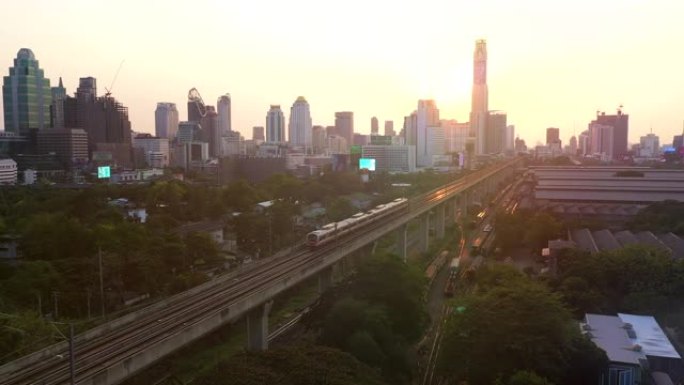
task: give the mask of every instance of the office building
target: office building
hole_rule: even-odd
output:
[[[460,123],[455,120],[441,120],[440,124],[444,131],[445,143],[445,153],[458,153],[465,152],[465,148],[469,135],[469,131],[470,127],[468,122]]]
[[[201,128],[200,124],[197,122],[184,121],[179,123],[178,131],[176,138],[176,142],[180,144],[194,141],[198,139]]]
[[[416,149],[417,153],[416,158],[417,166],[422,167],[428,167],[432,166],[432,152],[433,148],[430,139],[430,127],[439,127],[440,122],[439,117],[439,111],[434,100],[419,100],[416,112]]]
[[[376,172],[415,172],[416,168],[415,150],[415,146],[403,145],[390,146],[382,145],[366,145],[361,147],[361,157],[375,159]]]
[[[48,128],[50,124],[50,109],[51,99],[50,80],[44,77],[44,72],[40,67],[31,49],[23,48],[18,51],[13,67],[9,67],[9,76],[3,77],[3,85],[2,89],[4,112],[4,123],[5,131],[19,134],[31,129],[41,129]]]
[[[88,140],[87,133],[82,129],[75,129],[56,128],[40,130],[37,134],[37,150],[38,154],[48,154],[52,153],[56,155],[58,159],[65,169],[71,169],[76,166],[81,166],[86,164],[88,160]]]
[[[577,155],[578,149],[578,142],[577,138],[574,135],[570,138],[569,143],[569,154],[572,155]]]
[[[384,122],[384,135],[387,136],[395,136],[396,134],[396,132],[394,130],[394,125],[392,120],[388,120]]]
[[[50,127],[55,128],[65,128],[65,112],[66,90],[63,85],[61,76],[57,87],[52,87],[51,90],[50,121]]]
[[[312,145],[314,154],[321,154],[324,152],[326,144],[326,130],[323,126],[317,125],[312,127]]]
[[[350,145],[353,143],[354,135],[354,131],[353,112],[347,111],[342,112],[335,112],[335,131],[336,135],[343,137],[348,145]]]
[[[628,151],[628,127],[629,115],[622,112],[621,107],[615,115],[606,115],[605,112],[598,112],[595,120],[590,123],[613,127],[612,139],[613,141],[612,146],[612,159],[618,159],[625,155]]]
[[[510,152],[514,151],[515,130],[515,126],[513,125],[506,125],[506,130],[504,142],[504,150]]]
[[[179,124],[179,114],[175,103],[161,102],[157,104],[155,112],[155,133],[157,137],[172,140],[176,138]]]
[[[446,153],[446,147],[445,132],[444,128],[440,126],[434,126],[428,127],[428,138],[429,148],[430,164],[434,166],[435,157],[441,156]]]
[[[285,118],[283,113],[279,105],[271,105],[269,110],[266,116],[266,142],[274,144],[282,143],[286,143],[285,132]]]
[[[18,173],[17,163],[12,159],[6,158],[8,159],[0,159],[0,185],[13,185],[17,183],[17,179]]]
[[[168,167],[170,163],[170,156],[169,139],[167,138],[156,137],[149,134],[139,134],[133,138],[133,147],[139,149],[143,152],[146,165],[153,168],[161,168]]]
[[[549,127],[546,131],[546,143],[547,147],[559,149],[563,147],[562,146],[559,133],[559,129],[557,128]]]
[[[327,148],[329,154],[349,154],[349,145],[347,142],[345,137],[338,135],[331,135],[327,137]]]
[[[312,123],[309,104],[303,96],[299,96],[291,107],[291,111],[289,119],[288,132],[288,140],[291,147],[302,150],[306,153],[311,152],[312,142]]]
[[[246,146],[244,138],[236,131],[232,131],[227,134],[222,136],[222,156],[226,157],[229,156],[237,156],[246,154]]]
[[[214,106],[205,106],[205,112],[200,121],[201,130],[200,131],[200,140],[209,144],[209,156],[213,158],[219,157],[221,153],[221,133],[218,126],[218,115]]]
[[[638,155],[642,157],[657,157],[660,153],[660,148],[659,137],[654,134],[650,133],[640,138],[640,152]]]
[[[487,76],[487,55],[486,40],[476,40],[475,47],[473,65],[473,82],[470,119],[471,136],[475,137],[475,153],[479,155],[486,153],[486,126],[489,114],[488,99]]]
[[[263,126],[253,126],[252,133],[252,140],[261,142],[265,141],[265,137],[264,128]]]
[[[501,111],[489,111],[486,124],[485,145],[485,154],[496,154],[504,152],[504,143],[506,135],[507,119],[506,113]]]
[[[226,93],[218,98],[217,103],[218,123],[218,127],[219,135],[222,136],[232,131],[231,103],[231,99],[230,94]]]
[[[404,117],[404,122],[402,130],[406,145],[413,145],[415,149],[417,145],[417,113],[415,110],[411,115]]]
[[[371,135],[378,135],[379,133],[379,125],[377,117],[372,117],[371,120]]]
[[[578,151],[579,155],[589,155],[591,152],[591,143],[589,130],[585,130],[579,135],[578,140]]]
[[[591,155],[599,157],[602,161],[608,161],[614,159],[614,127],[610,125],[605,125],[593,122],[589,126],[589,133],[590,141],[589,146]]]

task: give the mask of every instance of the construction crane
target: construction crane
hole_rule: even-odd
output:
[[[125,59],[123,60],[122,60],[119,66],[111,83],[110,84],[109,88],[105,87],[106,93],[105,92],[105,97],[110,97],[111,95],[111,91],[113,87],[113,86],[117,79],[120,71],[124,63]]]
[[[207,113],[207,110],[199,91],[195,88],[194,87],[188,91],[188,101],[194,103],[198,110],[200,117],[205,117]]]

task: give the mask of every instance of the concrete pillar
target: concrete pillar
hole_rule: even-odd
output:
[[[401,225],[397,230],[397,247],[398,253],[401,258],[405,263],[407,261],[408,253],[408,241],[407,237],[408,227],[408,223]]]
[[[331,265],[321,271],[318,275],[318,290],[319,294],[322,294],[332,286],[332,282],[333,270]]]
[[[445,203],[438,205],[435,209],[436,213],[435,218],[435,234],[437,239],[443,238],[445,234],[445,218],[446,204]]]
[[[463,200],[463,194],[462,194],[452,199],[453,223],[457,223],[459,218],[458,216],[460,204],[461,204],[461,200]]]
[[[420,247],[421,252],[427,252],[429,248],[429,230],[430,226],[429,216],[429,212],[422,215],[419,219],[420,223],[419,227]]]
[[[247,350],[255,352],[267,350],[268,346],[268,318],[273,302],[271,299],[262,305],[257,307],[247,314]]]

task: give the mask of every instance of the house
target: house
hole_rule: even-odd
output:
[[[586,314],[584,321],[581,325],[582,332],[591,339],[594,344],[605,352],[609,360],[608,366],[600,378],[599,385],[632,385],[641,384],[643,375],[656,370],[661,378],[665,375],[679,377],[681,372],[681,357],[674,348],[661,328],[652,316],[646,316],[626,314],[619,314],[615,316],[595,314]]]

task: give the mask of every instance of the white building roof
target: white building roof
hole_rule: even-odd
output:
[[[644,354],[648,356],[682,359],[681,357],[670,342],[668,338],[653,316],[649,316],[626,314],[618,313],[618,316],[622,322],[631,324],[637,338],[631,338],[632,343],[640,345]]]
[[[628,363],[626,364],[640,365],[640,360],[645,360],[646,358],[643,352],[635,350],[632,341],[630,340],[624,327],[624,322],[616,316],[612,316],[595,314],[586,314],[585,319],[586,323],[589,327],[589,330],[584,329],[584,331],[590,333],[591,340],[600,348],[605,351],[608,358],[611,362]]]

